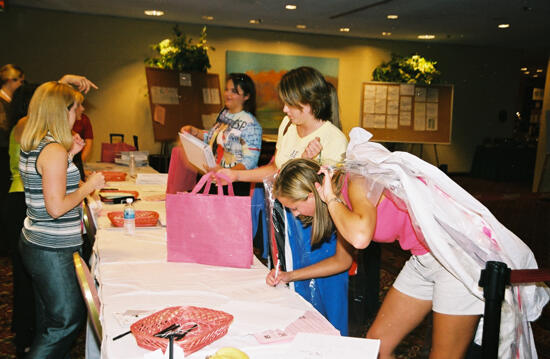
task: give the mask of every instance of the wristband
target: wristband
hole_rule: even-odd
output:
[[[336,196],[327,201],[327,207],[328,205],[328,204],[334,201],[342,204],[345,204],[343,200]]]

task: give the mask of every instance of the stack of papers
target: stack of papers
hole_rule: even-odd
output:
[[[148,164],[148,155],[149,155],[148,151],[121,151],[120,153],[120,157],[115,158],[115,163],[122,165],[128,166],[129,164],[130,157],[130,153],[133,153],[134,155],[136,166],[147,166]]]

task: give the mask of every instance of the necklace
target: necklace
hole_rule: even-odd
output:
[[[10,96],[2,89],[0,89],[0,91],[8,101],[9,102],[11,102],[12,99],[11,96]]]

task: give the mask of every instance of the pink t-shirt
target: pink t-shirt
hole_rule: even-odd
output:
[[[422,255],[428,253],[429,249],[418,240],[413,228],[411,220],[407,211],[401,209],[386,195],[379,203],[377,207],[377,216],[375,232],[372,239],[376,242],[385,243],[390,243],[398,240],[401,248],[405,250],[410,250],[413,255]],[[345,177],[342,189],[343,196],[349,208],[352,209],[348,192],[348,176]]]

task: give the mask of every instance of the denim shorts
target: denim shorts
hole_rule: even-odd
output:
[[[414,255],[407,261],[393,284],[394,288],[407,295],[417,299],[432,301],[432,310],[437,313],[453,315],[478,315],[484,313],[484,301],[476,297],[466,288],[464,284],[455,277],[440,264],[430,253],[418,256]]]

